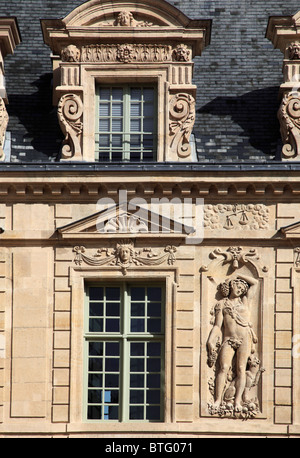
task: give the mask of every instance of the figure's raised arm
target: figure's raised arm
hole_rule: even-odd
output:
[[[246,295],[249,301],[256,293],[258,286],[259,283],[258,280],[250,276],[239,274],[236,279],[240,279],[245,281],[248,283],[249,287],[248,291]]]

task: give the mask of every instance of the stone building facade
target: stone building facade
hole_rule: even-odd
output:
[[[190,437],[300,437],[300,282],[299,82],[300,42],[298,6],[294,0],[268,2],[204,1],[126,0],[52,1],[12,2],[0,2],[0,92],[0,200],[1,249],[0,254],[0,433],[1,437]]]

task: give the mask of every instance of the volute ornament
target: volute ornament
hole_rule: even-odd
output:
[[[170,104],[170,123],[169,127],[170,131],[170,145],[172,152],[180,158],[186,158],[190,156],[191,152],[191,147],[189,142],[195,120],[195,99],[190,94],[180,93],[172,97]]]
[[[280,125],[281,134],[284,145],[282,151],[283,157],[287,159],[293,158],[299,156],[300,152],[300,94],[295,92],[291,92],[293,93],[286,94],[283,98],[278,114]]]
[[[83,104],[79,96],[75,94],[66,94],[61,97],[58,106],[58,117],[61,128],[65,136],[64,144],[62,150],[62,159],[81,158],[81,144],[80,137],[82,133],[83,125],[81,119],[83,112]]]

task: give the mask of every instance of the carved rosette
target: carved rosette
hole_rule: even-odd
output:
[[[189,157],[191,153],[191,149],[189,141],[195,121],[195,99],[190,94],[180,93],[172,97],[170,104],[170,122],[169,126],[170,134],[170,144],[171,152],[181,158],[185,158]]]
[[[300,94],[295,92],[284,95],[278,114],[278,117],[280,122],[280,126],[282,138],[284,145],[282,151],[283,158],[287,159],[296,158],[300,155]]]
[[[62,159],[80,159],[82,155],[81,138],[83,128],[83,124],[81,120],[83,113],[83,104],[81,98],[75,94],[66,94],[61,97],[58,106],[58,117],[61,128],[65,136],[64,144],[62,150]]]
[[[1,97],[0,100],[0,160],[4,160],[5,159],[4,150],[3,151],[4,146],[5,136],[8,123],[9,119],[5,104],[3,99]]]

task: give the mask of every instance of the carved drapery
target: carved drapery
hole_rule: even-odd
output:
[[[91,266],[116,266],[121,268],[123,275],[127,275],[127,270],[132,266],[156,266],[167,262],[168,265],[173,265],[176,260],[175,254],[177,250],[176,246],[167,245],[163,252],[158,253],[153,251],[151,248],[145,248],[142,250],[136,250],[133,241],[129,240],[123,240],[116,243],[116,247],[112,249],[104,248],[106,249],[100,249],[92,256],[85,254],[86,250],[84,246],[76,246],[73,250],[76,254],[74,261],[76,265],[81,265],[83,262]]]
[[[58,117],[60,125],[65,136],[64,145],[62,149],[62,158],[66,159],[73,158],[81,159],[81,137],[83,126],[81,119],[83,114],[83,104],[79,96],[75,94],[66,94],[61,97],[58,106]]]

